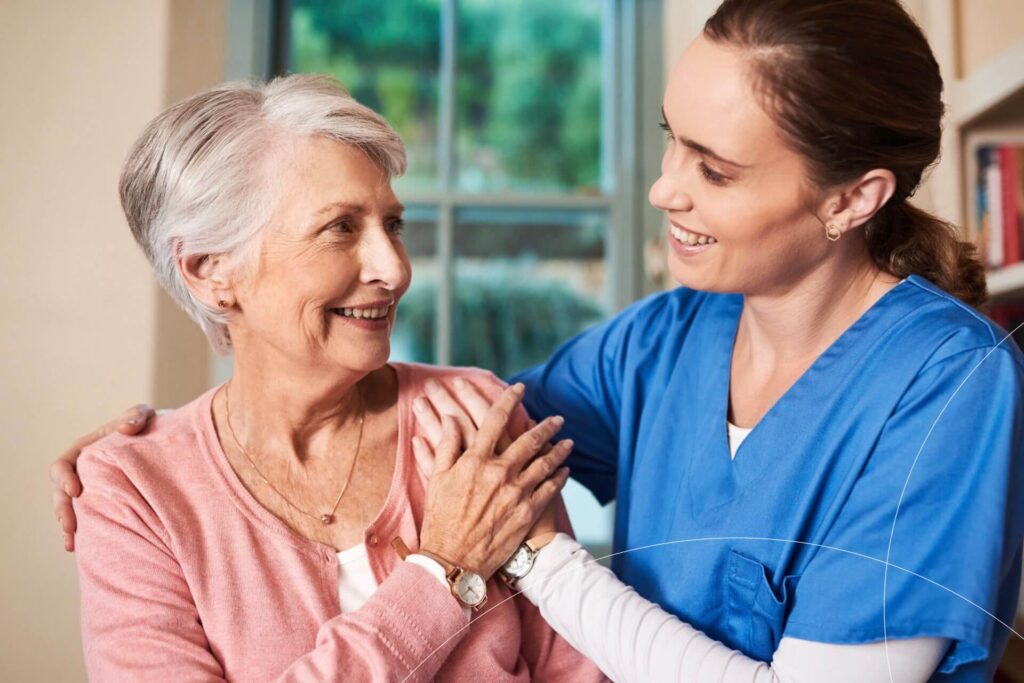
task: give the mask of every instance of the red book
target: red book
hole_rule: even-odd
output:
[[[1002,184],[1001,193],[1003,220],[1003,265],[1008,266],[1021,261],[1021,243],[1020,220],[1018,197],[1018,149],[1011,145],[1004,145],[999,148],[999,160]]]
[[[1011,192],[1015,197],[1016,205],[1017,229],[1018,239],[1020,246],[1020,258],[1024,261],[1024,145],[1016,145],[1014,148],[1014,154],[1016,163],[1014,172],[1016,181],[1016,188],[1012,188]]]

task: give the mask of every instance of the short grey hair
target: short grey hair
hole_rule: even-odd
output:
[[[266,161],[287,135],[328,137],[361,150],[391,178],[406,172],[406,154],[399,136],[379,114],[353,100],[335,79],[318,75],[288,75],[266,83],[230,82],[205,90],[167,109],[151,122],[132,147],[122,171],[119,186],[122,206],[133,235],[155,269],[158,281],[203,330],[217,353],[228,354],[232,347],[224,313],[197,300],[188,289],[176,265],[179,256],[219,254],[245,261],[252,253],[271,211],[268,187],[273,174]]]

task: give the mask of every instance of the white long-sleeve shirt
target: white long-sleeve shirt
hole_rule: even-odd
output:
[[[917,638],[855,645],[838,645],[783,637],[770,663],[757,661],[712,639],[642,597],[599,563],[578,543],[566,534],[558,534],[538,555],[533,570],[519,582],[525,596],[537,605],[549,624],[573,646],[597,664],[607,676],[618,682],[691,681],[718,683],[808,683],[826,681],[833,683],[910,683],[927,681],[948,649],[949,641],[939,638]]]

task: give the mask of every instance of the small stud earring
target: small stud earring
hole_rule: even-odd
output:
[[[832,223],[827,223],[825,229],[826,237],[831,241],[835,242],[839,240],[842,235],[842,231],[836,225]]]
[[[221,308],[227,308],[229,304],[228,303],[227,301],[223,300],[218,300],[218,306]]]

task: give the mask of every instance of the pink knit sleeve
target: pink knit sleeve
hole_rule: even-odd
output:
[[[159,518],[112,457],[94,448],[83,452],[77,467],[85,491],[74,503],[79,522],[76,546],[80,578],[82,634],[87,670],[91,681],[224,681],[223,669],[211,650],[189,588]],[[457,604],[437,581],[421,568],[404,562],[382,584],[362,610],[330,619],[319,628],[314,649],[292,663],[278,681],[383,680],[406,676],[415,669],[410,681],[431,680],[466,632],[465,619]]]

